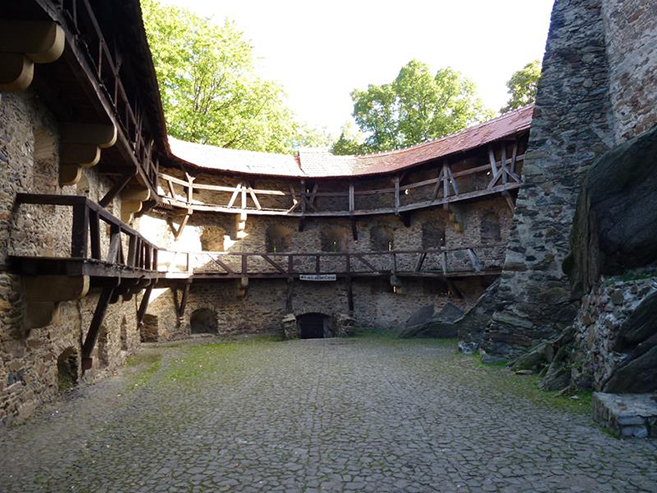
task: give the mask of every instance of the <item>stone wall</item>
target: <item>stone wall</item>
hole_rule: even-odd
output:
[[[410,227],[406,227],[398,217],[391,215],[364,217],[357,220],[357,241],[353,238],[351,224],[346,218],[307,219],[302,232],[298,230],[299,219],[251,215],[247,219],[245,229],[239,234],[235,214],[194,213],[177,241],[163,217],[153,214],[140,218],[140,231],[156,244],[174,250],[201,252],[210,237],[214,246],[221,244],[226,252],[269,252],[273,243],[279,246],[275,253],[336,251],[367,252],[387,249],[390,241],[394,250],[413,250],[445,246],[455,248],[482,244],[498,244],[493,248],[475,250],[483,266],[487,268],[501,267],[504,251],[504,240],[510,233],[512,214],[505,200],[500,197],[470,203],[459,209],[460,228],[450,221],[448,213],[442,208],[418,211],[412,214]],[[157,317],[160,340],[189,336],[189,318],[195,309],[210,308],[217,310],[220,334],[277,331],[286,312],[287,284],[284,280],[251,280],[245,298],[238,298],[237,281],[222,281],[211,284],[192,284],[185,317],[179,324],[170,314],[174,311],[174,300],[172,291],[156,291],[147,313]],[[354,317],[359,325],[390,328],[400,325],[417,309],[433,302],[439,310],[450,300],[465,310],[469,308],[490,282],[477,279],[454,281],[464,299],[449,297],[447,285],[442,281],[427,279],[402,279],[402,285],[395,294],[387,276],[375,279],[355,279],[353,285]],[[298,315],[313,311],[334,315],[348,311],[346,287],[342,281],[332,282],[295,282],[293,294],[293,314]],[[455,270],[472,270],[470,259],[464,251],[448,254],[448,266]],[[345,269],[344,258],[323,258],[321,270],[339,272]],[[218,269],[208,257],[201,254],[194,256],[193,265],[197,272]],[[412,270],[418,257],[410,254],[398,257],[397,270]],[[275,272],[274,268],[261,259],[249,258],[249,266],[264,272]],[[389,255],[367,259],[377,268],[386,269],[392,268]],[[315,257],[303,257],[295,259],[295,266],[314,269]],[[425,260],[424,269],[441,269],[440,256],[434,255]],[[239,271],[240,258],[228,256],[222,261]],[[179,255],[173,266],[182,269],[186,260]],[[272,232],[286,238],[269,241]],[[328,237],[339,240],[333,244]],[[223,242],[216,241],[223,235]]]
[[[29,329],[25,321],[26,309],[22,279],[10,273],[7,267],[7,255],[66,256],[70,254],[71,214],[67,208],[48,206],[15,206],[15,197],[18,192],[76,195],[84,195],[97,202],[111,186],[111,181],[92,170],[86,171],[84,179],[76,186],[60,187],[58,183],[58,128],[48,111],[33,93],[0,94],[0,423],[27,417],[39,404],[52,398],[65,386],[82,377],[80,356],[81,346],[89,326],[100,292],[95,288],[82,300],[59,303],[53,312],[52,321],[45,327]],[[139,343],[136,321],[135,299],[130,302],[111,304],[104,323],[103,345],[94,353],[94,368],[83,376],[87,381],[116,368]],[[72,374],[69,382],[59,380],[58,359],[62,354],[70,355]],[[121,205],[117,200],[107,208],[119,215]]]
[[[647,130],[657,123],[657,41],[657,2],[642,0],[604,0],[602,4],[606,35],[606,41],[610,80],[610,93],[615,122],[614,134],[617,143],[633,137]]]
[[[219,335],[226,336],[239,334],[270,333],[279,332],[281,320],[289,313],[287,306],[288,282],[283,279],[251,280],[244,296],[239,296],[237,279],[208,283],[195,283],[191,285],[184,317],[179,321],[172,315],[175,311],[173,291],[168,290],[150,303],[147,313],[157,318],[159,340],[177,339],[187,337],[191,334],[190,319],[196,310],[205,309],[213,310],[216,314]],[[480,280],[456,281],[463,298],[448,295],[447,286],[438,280],[403,279],[403,289],[395,293],[387,277],[378,279],[357,278],[353,280],[354,318],[358,327],[393,328],[399,327],[418,309],[432,303],[440,311],[448,301],[465,310],[471,306],[486,286]],[[293,283],[292,313],[298,317],[306,313],[321,313],[334,317],[348,313],[347,285],[344,280],[329,282],[297,281]]]
[[[524,184],[519,194],[501,282],[498,291],[500,308],[496,311],[485,336],[486,351],[504,355],[518,354],[538,341],[552,337],[573,321],[577,307],[571,299],[568,282],[560,267],[569,250],[569,238],[579,187],[590,164],[613,144],[613,133],[604,24],[599,0],[574,0],[569,2],[557,1],[554,6],[534,115],[524,168]]]
[[[498,307],[486,332],[484,346],[487,351],[506,356],[517,355],[540,340],[551,338],[573,322],[580,301],[572,294],[561,265],[569,251],[569,240],[577,199],[583,179],[591,164],[611,147],[646,131],[657,122],[657,94],[654,90],[657,75],[657,5],[639,0],[557,0],[554,6],[524,170],[524,185],[519,195],[497,301]]]
[[[619,329],[634,312],[637,306],[651,294],[657,291],[657,278],[625,280],[621,277],[603,277],[591,291],[583,297],[581,308],[575,321],[575,352],[571,378],[579,388],[590,388],[601,390],[619,365],[628,356],[619,350]]]

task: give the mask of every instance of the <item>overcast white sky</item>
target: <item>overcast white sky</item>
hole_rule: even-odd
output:
[[[414,58],[429,64],[433,71],[448,66],[460,71],[474,80],[486,105],[497,111],[507,100],[505,83],[513,72],[532,60],[543,56],[553,0],[377,0],[334,0],[328,1],[295,0],[162,0],[166,3],[179,5],[205,16],[212,16],[218,24],[226,17],[233,19],[254,47],[261,76],[279,81],[288,92],[288,103],[300,119],[318,127],[325,127],[337,137],[342,124],[351,118],[352,106],[350,92],[355,88],[365,89],[369,83],[380,84],[392,81],[402,66]]]

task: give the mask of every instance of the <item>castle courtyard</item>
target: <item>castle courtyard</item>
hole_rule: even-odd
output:
[[[282,341],[249,338],[227,343],[204,338],[191,342],[146,347],[117,374],[95,384],[74,388],[61,401],[44,406],[22,425],[8,427],[0,433],[0,454],[3,464],[0,492],[59,491],[187,491],[326,491],[557,492],[657,491],[657,442],[614,438],[595,425],[585,411],[590,409],[586,394],[574,399],[537,391],[534,376],[515,375],[501,366],[485,366],[475,357],[458,354],[455,341],[405,340],[363,334],[355,338]]]

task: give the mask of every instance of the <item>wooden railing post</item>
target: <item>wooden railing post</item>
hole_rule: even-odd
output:
[[[71,241],[71,256],[74,258],[87,258],[87,248],[89,228],[89,210],[86,204],[78,204],[73,206],[72,236]]]

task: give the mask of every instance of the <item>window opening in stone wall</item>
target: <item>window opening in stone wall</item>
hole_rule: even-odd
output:
[[[433,221],[428,221],[422,224],[422,245],[423,249],[438,249],[444,247],[446,243],[445,223],[437,220],[431,220]]]
[[[208,227],[203,227],[200,237],[201,246],[203,251],[223,252],[225,247],[224,242],[226,233],[224,229],[219,227],[210,226]]]
[[[106,326],[102,325],[99,333],[97,343],[97,354],[100,368],[106,368],[109,364],[109,355],[108,332]]]
[[[392,251],[394,248],[394,229],[388,226],[373,226],[370,230],[370,246],[373,251]]]
[[[481,217],[481,235],[482,243],[490,243],[499,242],[501,239],[501,228],[499,215],[493,211],[486,211]]]
[[[77,352],[73,347],[69,347],[62,352],[57,359],[58,381],[58,388],[62,391],[69,389],[76,385],[78,381],[78,361]]]
[[[320,229],[320,241],[321,251],[328,252],[341,252],[347,250],[347,244],[350,231],[348,228],[340,226],[331,226]]]
[[[218,328],[217,315],[215,311],[207,308],[202,308],[194,311],[190,318],[190,329],[192,334],[218,334]]]
[[[128,349],[127,324],[128,326],[127,320],[125,316],[123,316],[121,321],[120,328],[120,332],[121,350],[125,351],[129,350]]]
[[[268,226],[266,233],[266,248],[267,252],[277,253],[289,251],[292,237],[292,230],[282,226],[276,225],[274,226]]]
[[[299,326],[299,337],[303,339],[322,338],[330,336],[330,331],[331,317],[328,315],[320,313],[307,313],[297,317],[297,322]]]

